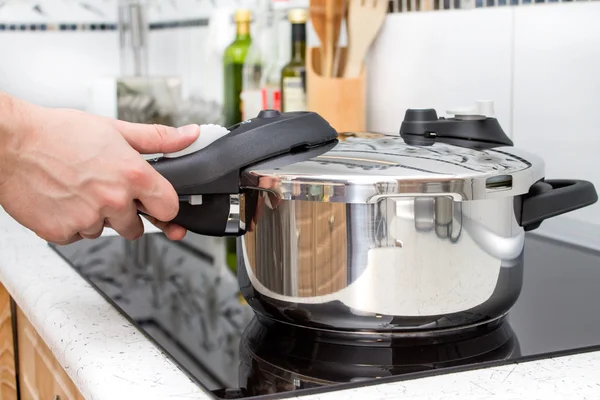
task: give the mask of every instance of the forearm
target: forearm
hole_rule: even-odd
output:
[[[15,160],[14,156],[18,154],[22,142],[29,131],[29,122],[27,117],[28,109],[28,104],[13,97],[7,94],[0,92],[0,193],[1,195],[2,185],[9,177],[11,168],[9,168]]]

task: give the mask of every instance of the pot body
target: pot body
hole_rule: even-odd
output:
[[[386,196],[373,203],[356,204],[297,200],[281,200],[274,208],[269,201],[261,203],[260,217],[254,229],[238,240],[238,277],[242,293],[249,304],[257,313],[282,322],[321,329],[378,331],[417,334],[421,331],[432,332],[485,323],[506,314],[516,301],[522,288],[524,231],[517,222],[513,196],[481,200],[461,201],[453,196],[441,194],[433,196]]]

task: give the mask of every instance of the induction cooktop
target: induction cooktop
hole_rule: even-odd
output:
[[[189,375],[216,398],[279,398],[426,376],[430,375],[596,350],[600,350],[600,258],[600,253],[533,234],[526,235],[524,281],[521,296],[507,318],[439,339],[387,339],[367,340],[349,335],[342,336],[280,324],[256,317],[239,293],[237,280],[231,271],[217,264],[206,248],[213,243],[191,233],[182,242],[171,242],[159,233],[152,233],[132,242],[115,236],[82,241],[66,246],[51,246],[82,276]]]

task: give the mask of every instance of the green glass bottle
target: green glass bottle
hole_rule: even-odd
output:
[[[242,104],[241,99],[243,68],[247,53],[252,43],[251,39],[250,30],[251,14],[249,10],[242,10],[237,10],[235,14],[236,30],[236,38],[225,50],[223,59],[224,69],[224,89],[223,108],[224,126],[229,127],[242,121]],[[236,238],[228,237],[226,240],[226,259],[229,269],[235,274],[237,274],[236,246]]]
[[[282,69],[281,76],[281,83],[282,111],[286,112],[295,111],[306,111],[307,107],[306,96],[306,31],[307,13],[305,9],[292,9],[287,16],[291,24],[292,34],[292,54],[290,62]]]
[[[226,261],[228,268],[232,271],[234,275],[237,275],[237,269],[236,238],[234,237],[226,237]]]
[[[250,25],[251,19],[251,14],[249,10],[237,10],[235,14],[235,20],[237,28],[235,40],[225,50],[223,59],[224,69],[224,88],[223,107],[224,125],[228,127],[241,122],[242,116],[242,106],[240,96],[242,89],[242,74],[244,62],[249,48],[251,44]]]

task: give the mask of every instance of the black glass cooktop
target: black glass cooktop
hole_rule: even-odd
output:
[[[285,397],[424,376],[600,349],[600,253],[529,234],[526,240],[524,286],[520,298],[505,320],[442,337],[405,339],[368,338],[302,329],[257,319],[239,294],[236,277],[206,250],[215,248],[216,240],[191,234],[182,242],[170,242],[160,234],[148,234],[133,243],[114,236],[53,248],[166,353],[192,378],[218,398]]]

